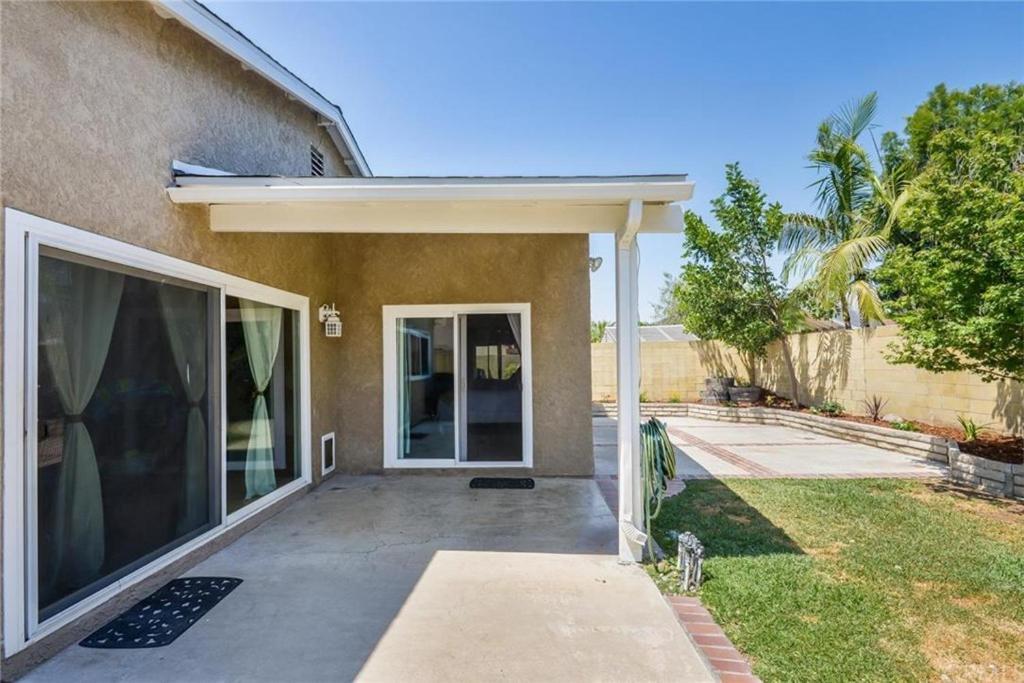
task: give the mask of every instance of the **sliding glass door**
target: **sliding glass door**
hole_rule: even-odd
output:
[[[495,466],[528,466],[531,458],[529,432],[529,365],[528,346],[529,324],[528,305],[498,305],[473,307],[473,311],[460,312],[459,307],[431,306],[385,307],[386,360],[385,397],[388,415],[385,439],[386,465],[393,467]]]
[[[5,213],[5,288],[4,425],[24,425],[24,429],[5,429],[3,490],[4,648],[7,657],[36,638],[51,633],[207,542],[244,519],[310,483],[309,299],[110,239],[7,209]]]
[[[227,296],[225,307],[225,332],[227,440],[226,449],[226,502],[229,515],[301,477],[298,380],[299,366],[299,332],[297,311],[234,296]]]
[[[523,399],[521,335],[521,316],[517,313],[503,314],[472,314],[459,316],[461,329],[461,397],[463,408],[460,423],[461,440],[460,459],[465,462],[521,462],[523,457],[522,437]]]
[[[207,529],[220,518],[216,500],[211,494],[217,452],[211,406],[217,363],[215,349],[219,295],[218,291],[44,248],[38,263],[36,469],[36,607],[40,621],[107,585],[145,562]]]

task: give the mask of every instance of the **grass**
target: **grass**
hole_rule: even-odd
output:
[[[667,502],[654,526],[658,540],[666,550],[674,548],[666,534],[671,530],[692,531],[706,543],[705,578],[700,597],[736,646],[750,657],[756,674],[766,681],[882,681],[887,680],[1024,681],[1024,505],[992,500],[922,482],[883,480],[708,480],[688,482],[686,491]],[[664,592],[673,592],[676,578],[669,562],[648,568]]]

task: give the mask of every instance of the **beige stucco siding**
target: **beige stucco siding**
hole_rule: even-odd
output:
[[[309,144],[317,141],[328,153],[329,172],[344,173],[344,165],[312,113],[177,23],[161,19],[147,3],[1,3],[2,34],[2,132],[2,201],[4,205],[307,296],[313,308],[332,297],[335,250],[329,236],[216,234],[209,231],[206,208],[174,206],[164,191],[172,181],[170,161],[179,159],[240,173],[309,174]],[[326,357],[335,350],[315,328],[311,337],[313,424],[314,436],[334,428],[338,420],[333,394],[338,367]]]
[[[343,371],[337,399],[340,407],[339,464],[354,472],[379,470],[382,460],[383,411],[381,385],[383,369],[382,306],[406,304],[531,303],[535,473],[583,475],[592,474],[592,449],[590,416],[589,275],[587,270],[588,240],[586,235],[411,235],[365,236],[337,236],[339,263],[338,303],[345,325],[345,336],[339,343]]]

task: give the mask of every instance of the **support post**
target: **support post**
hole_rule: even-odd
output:
[[[639,259],[636,237],[642,218],[643,203],[639,200],[631,200],[623,229],[616,234],[616,334],[618,423],[617,427],[619,489],[618,494],[619,523],[618,546],[619,561],[626,563],[639,562],[642,558],[645,523],[641,487],[640,436],[640,349],[638,299],[638,281]]]

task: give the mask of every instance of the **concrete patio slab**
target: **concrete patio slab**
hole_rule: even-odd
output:
[[[539,479],[535,490],[471,490],[465,477],[411,476],[334,478],[188,573],[197,576],[232,576],[244,579],[240,587],[168,647],[144,650],[94,650],[72,646],[27,675],[27,681],[176,681],[471,680],[612,680],[712,680],[706,665],[641,568],[616,563],[616,523],[592,479]]]

